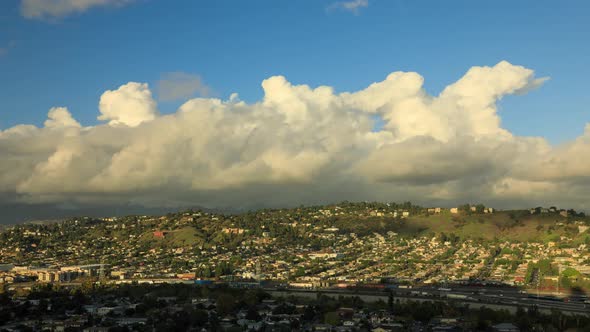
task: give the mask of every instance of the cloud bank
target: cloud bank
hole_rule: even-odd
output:
[[[73,14],[86,12],[86,11],[95,7],[118,6],[123,6],[135,0],[21,0],[21,13],[25,18],[34,19],[59,19]]]
[[[541,85],[547,78],[536,78],[532,70],[503,61],[492,67],[472,67],[464,76],[434,97],[423,89],[424,77],[412,72],[396,72],[360,91],[337,93],[329,86],[294,85],[281,76],[270,77],[262,82],[264,97],[256,103],[247,104],[234,95],[228,100],[197,98],[186,101],[174,114],[160,115],[147,83],[130,82],[101,96],[99,106],[101,124],[91,127],[81,126],[64,107],[52,107],[43,128],[21,124],[0,132],[0,196],[6,201],[18,204],[78,204],[90,206],[125,204],[137,204],[150,207],[199,205],[209,207],[233,207],[288,206],[345,200],[415,201],[449,206],[461,202],[483,202],[498,207],[552,204],[587,210],[590,191],[590,123],[581,137],[560,146],[551,146],[544,138],[516,136],[503,128],[497,110],[497,102],[505,96],[522,94]],[[381,131],[373,132],[375,114],[384,119]]]

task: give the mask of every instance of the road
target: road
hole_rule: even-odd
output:
[[[493,309],[505,309],[515,314],[518,307],[528,310],[536,306],[541,313],[551,313],[551,309],[561,310],[564,314],[590,316],[590,305],[583,301],[588,301],[587,297],[578,296],[572,298],[567,302],[557,298],[542,297],[538,298],[534,295],[524,293],[518,289],[500,288],[465,287],[453,288],[449,291],[430,287],[421,287],[409,289],[391,289],[396,300],[405,301],[446,301],[463,304],[473,308],[487,307]],[[264,289],[275,296],[286,296],[293,295],[314,298],[320,293],[327,296],[358,296],[365,301],[370,302],[381,300],[387,303],[388,295],[388,290],[364,290],[342,289],[284,289],[268,288]]]
[[[357,296],[368,302],[375,302],[379,300],[388,301],[388,291],[393,292],[395,299],[402,301],[446,301],[463,304],[473,308],[487,307],[493,309],[506,309],[514,314],[519,306],[527,310],[536,306],[540,312],[551,313],[551,309],[558,309],[565,314],[590,316],[590,302],[589,297],[583,295],[569,296],[567,302],[560,298],[543,295],[538,298],[534,294],[530,294],[516,288],[502,287],[456,286],[450,288],[422,287],[409,288],[373,289],[289,289],[267,288],[262,289],[276,296],[285,296],[294,295],[304,297],[315,298],[319,292],[324,295],[336,297],[341,296]],[[172,279],[146,279],[138,282],[161,283],[171,283]],[[11,284],[11,288],[26,288],[37,284],[33,282]],[[59,283],[63,287],[79,287],[80,283],[73,282],[71,283]],[[194,284],[192,281],[184,281],[179,279],[174,282]]]

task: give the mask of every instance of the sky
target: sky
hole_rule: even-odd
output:
[[[0,210],[12,220],[91,211],[131,211],[129,207],[174,208],[182,206],[233,207],[289,206],[343,200],[408,200],[448,206],[471,199],[505,208],[520,205],[560,204],[584,210],[589,207],[583,196],[590,193],[590,113],[586,79],[590,74],[590,4],[586,1],[542,1],[299,0],[295,1],[107,0],[5,0],[0,3],[0,202]]]

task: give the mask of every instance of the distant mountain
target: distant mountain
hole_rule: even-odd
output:
[[[168,207],[151,208],[138,205],[89,206],[74,206],[62,207],[51,204],[0,203],[0,226],[5,225],[20,224],[30,222],[48,221],[52,222],[80,216],[106,217],[113,216],[138,215],[164,215],[174,210],[179,211],[190,209],[217,212],[224,212],[221,210],[208,209],[197,206],[191,206],[179,207],[175,209]]]

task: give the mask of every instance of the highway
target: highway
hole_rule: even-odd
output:
[[[262,289],[274,296],[296,296],[314,298],[319,294],[336,297],[341,296],[357,296],[367,302],[374,302],[381,300],[387,302],[390,290],[398,301],[445,301],[462,304],[474,308],[487,307],[493,309],[505,309],[515,314],[518,307],[528,310],[536,306],[541,313],[551,313],[551,309],[558,309],[565,314],[590,316],[590,298],[584,295],[568,296],[566,301],[559,297],[541,295],[538,299],[535,294],[527,293],[517,288],[507,287],[459,286],[454,285],[447,288],[425,287],[376,289],[356,288],[333,288],[311,289],[289,288],[263,287]],[[130,282],[134,281],[142,283],[189,283],[193,285],[193,281],[186,281],[178,279],[146,279],[144,280],[127,280],[123,282]],[[34,282],[11,284],[9,289],[20,288],[29,288],[37,283]],[[78,287],[82,284],[75,282],[59,284],[63,287]],[[120,283],[121,281],[112,281],[108,283]]]
[[[444,290],[439,288],[427,287],[404,289],[394,288],[390,289],[393,293],[396,300],[405,301],[447,301],[462,304],[474,308],[487,307],[493,309],[505,309],[515,314],[518,307],[528,310],[536,306],[541,313],[551,313],[551,309],[561,310],[565,314],[590,316],[590,304],[583,301],[589,301],[587,297],[580,296],[571,297],[567,303],[557,297],[553,299],[546,296],[538,298],[534,295],[525,293],[517,289],[507,288],[498,288],[466,287],[461,286]],[[266,290],[274,296],[287,296],[291,295],[315,298],[318,293],[328,296],[358,296],[365,301],[370,302],[381,300],[387,302],[389,290],[345,289],[285,289],[267,288]]]

